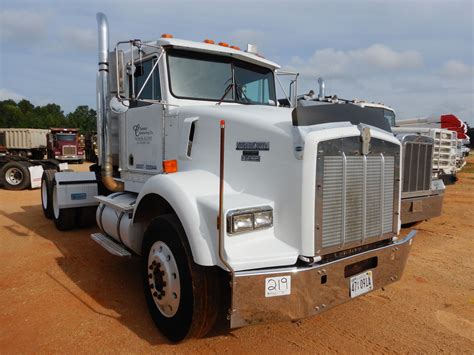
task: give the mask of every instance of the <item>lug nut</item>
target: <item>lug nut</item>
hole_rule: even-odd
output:
[[[158,296],[158,293],[157,292],[153,292],[153,296],[156,297]]]
[[[148,275],[149,279],[150,279],[154,276],[151,274]]]

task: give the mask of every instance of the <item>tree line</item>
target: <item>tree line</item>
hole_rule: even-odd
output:
[[[96,130],[96,111],[86,105],[79,106],[72,112],[65,114],[61,109],[60,105],[51,103],[43,106],[35,106],[29,101],[25,99],[18,102],[9,99],[9,100],[0,101],[0,128],[42,128],[47,129],[54,127],[79,128],[82,134]]]

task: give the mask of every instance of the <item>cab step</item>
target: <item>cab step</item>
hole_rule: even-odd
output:
[[[130,252],[121,245],[114,241],[112,239],[101,233],[94,233],[89,237],[100,245],[110,253],[117,256],[124,257],[131,257],[132,255]]]

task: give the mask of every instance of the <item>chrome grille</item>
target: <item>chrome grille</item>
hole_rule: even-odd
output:
[[[322,249],[338,245],[342,245],[353,242],[362,242],[369,238],[381,236],[392,231],[393,221],[393,205],[395,158],[391,156],[378,155],[360,156],[346,156],[343,152],[342,156],[324,156],[323,161],[322,198]]]
[[[62,149],[63,153],[61,154],[66,155],[76,155],[76,147],[74,146],[63,146]]]
[[[432,140],[427,137],[419,137],[415,136],[415,139],[420,140],[427,140],[425,141],[408,141],[403,146],[403,154],[404,158],[403,167],[403,192],[417,192],[430,190],[431,182],[433,159],[432,161],[433,153],[433,145]]]

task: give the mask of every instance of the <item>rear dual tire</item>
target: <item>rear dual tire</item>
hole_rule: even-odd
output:
[[[28,188],[30,185],[30,173],[28,168],[33,165],[26,161],[11,161],[3,166],[1,170],[1,176],[4,188],[8,190],[22,190]]]
[[[45,217],[49,219],[53,219],[54,215],[52,196],[53,196],[53,185],[55,170],[47,169],[49,170],[44,170],[42,177],[41,185],[41,189],[42,209]]]
[[[75,227],[76,217],[76,208],[59,208],[59,202],[57,190],[57,184],[53,181],[52,201],[53,211],[53,217],[55,225],[58,230],[65,231],[73,229]]]

